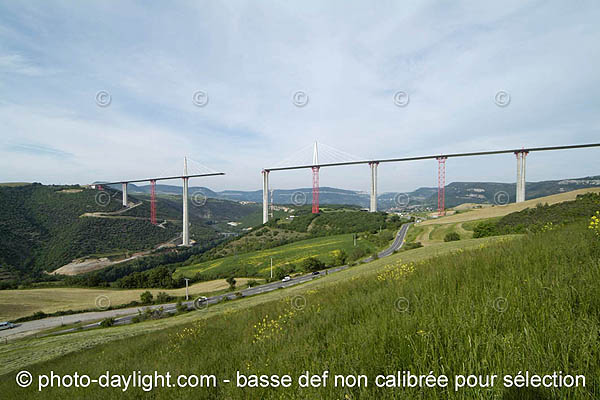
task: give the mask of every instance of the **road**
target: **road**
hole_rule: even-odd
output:
[[[99,321],[109,318],[115,318],[115,325],[130,323],[133,318],[148,308],[154,310],[163,307],[163,312],[172,313],[176,311],[176,303],[167,303],[169,304],[143,306],[103,311],[81,313],[24,322],[11,329],[0,331],[0,338],[14,339],[45,330],[73,324],[91,322],[83,328],[85,329],[99,326]],[[324,269],[317,274],[307,274],[295,277],[286,282],[277,281],[237,291],[210,297],[201,305],[202,307],[220,302],[226,297],[230,299],[235,299],[239,297],[245,297],[269,292],[280,288],[284,288],[310,281],[316,278],[348,268],[348,265]],[[402,247],[410,223],[406,223],[400,228],[393,242],[389,247],[377,254],[380,258],[389,256],[396,250]],[[190,308],[194,306],[194,301],[182,302]],[[372,261],[372,256],[362,261]],[[73,331],[76,329],[67,329],[61,332]]]
[[[405,223],[398,232],[392,244],[386,249],[378,253],[378,258],[386,257],[394,253],[395,251],[400,249],[404,243],[405,238],[408,230],[412,223]],[[372,256],[362,260],[365,262],[369,262],[374,260]]]

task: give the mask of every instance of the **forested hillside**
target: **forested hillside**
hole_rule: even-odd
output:
[[[75,186],[45,186],[38,183],[24,186],[0,188],[0,263],[5,271],[10,271],[13,276],[36,276],[42,271],[51,271],[79,257],[91,255],[99,255],[127,250],[139,250],[148,249],[160,243],[174,238],[181,229],[174,224],[165,224],[163,228],[152,225],[143,219],[126,219],[81,217],[83,213],[116,211],[121,208],[120,193],[108,191],[110,198],[98,198],[99,191]]]

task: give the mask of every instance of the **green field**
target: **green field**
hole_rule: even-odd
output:
[[[238,255],[230,256],[194,264],[176,269],[174,276],[194,277],[198,274],[209,277],[231,274],[247,276],[257,276],[266,277],[270,275],[270,261],[273,257],[273,269],[293,264],[298,267],[302,261],[309,257],[317,257],[325,263],[331,263],[335,250],[343,250],[350,255],[355,249],[352,234],[342,234],[344,235],[327,236],[304,240],[265,250],[255,251]],[[371,254],[376,251],[375,245],[359,237],[356,248],[364,250],[365,254]]]
[[[406,238],[406,242],[420,242],[425,246],[441,242],[443,242],[446,234],[453,232],[459,233],[461,240],[473,238],[473,228],[475,224],[481,222],[478,220],[475,221],[461,222],[442,224],[429,225],[415,224],[410,228]]]
[[[219,379],[218,387],[189,389],[154,389],[152,398],[230,398],[433,399],[594,399],[600,397],[600,361],[598,357],[600,321],[600,241],[583,222],[541,233],[522,236],[514,240],[498,238],[494,241],[465,240],[405,252],[288,290],[219,306],[231,307],[212,317],[127,339],[104,344],[28,367],[33,376],[51,371],[63,374],[77,372],[96,376],[106,372],[125,374],[138,369],[145,373],[160,372],[215,374]],[[394,374],[399,370],[409,370],[414,374],[448,375],[451,383],[455,374],[517,374],[520,370],[536,374],[551,374],[555,371],[586,377],[586,388],[504,388],[500,383],[492,388],[426,388],[420,389],[378,388],[372,383],[378,374]],[[333,375],[363,374],[368,378],[368,387],[336,387],[332,384],[322,388],[269,388],[239,389],[233,384],[221,383],[220,379],[235,379],[236,371],[246,374],[290,374],[294,379],[306,371],[319,375],[325,369]],[[143,392],[139,389],[92,389],[74,388],[39,392],[15,387],[13,371],[0,382],[0,391],[11,398],[20,397],[53,399],[68,396],[91,398],[109,397],[138,398]],[[410,263],[411,254],[431,254],[432,249],[447,245],[457,249],[451,254]],[[41,348],[34,344],[3,353],[3,358],[15,360],[18,353],[30,357]],[[47,339],[46,345],[56,354],[68,337]],[[133,327],[106,329],[106,335],[131,335]],[[468,243],[477,247],[470,250],[459,249]],[[301,308],[292,296],[302,296]],[[77,336],[73,336],[72,346],[79,346]],[[198,312],[182,317],[189,321]],[[86,332],[88,341],[94,333]]]

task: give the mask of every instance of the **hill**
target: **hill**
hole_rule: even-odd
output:
[[[450,255],[412,262],[408,251],[374,262],[377,268],[360,267],[329,276],[289,290],[287,299],[281,290],[265,296],[214,306],[222,313],[199,312],[181,317],[182,325],[174,318],[170,329],[156,330],[169,325],[149,322],[139,326],[153,331],[130,339],[134,327],[109,328],[103,331],[102,342],[121,335],[123,339],[73,353],[26,367],[35,376],[52,370],[57,374],[86,374],[100,377],[110,364],[111,374],[127,374],[135,370],[153,374],[153,365],[181,374],[198,373],[198,359],[202,359],[201,374],[214,374],[220,381],[215,387],[191,388],[156,388],[151,392],[155,398],[336,398],[387,399],[398,398],[398,391],[407,399],[463,398],[468,399],[492,398],[513,399],[598,398],[600,363],[593,350],[600,347],[600,293],[597,264],[600,242],[584,223],[576,222],[553,230],[523,236],[517,239],[486,244],[471,250],[460,250]],[[503,387],[502,376],[515,376],[519,371],[540,374],[582,375],[586,377],[586,387]],[[66,396],[91,397],[112,393],[94,386],[37,392],[37,387],[22,389],[14,385],[14,371],[1,380],[0,389],[10,397],[27,396],[52,399]],[[236,380],[236,371],[242,374],[289,374],[295,383],[289,388],[236,388],[235,384],[220,383],[224,379]],[[327,369],[331,378],[362,374],[369,385],[328,385],[311,388],[299,388],[296,379],[306,372],[321,375]],[[394,383],[397,371],[409,371],[415,375],[449,376],[450,387],[403,388]],[[463,374],[499,375],[495,386],[484,388],[454,388],[454,376]],[[87,332],[39,342],[56,349],[63,342],[80,347],[99,333]],[[126,391],[114,389],[121,398],[138,398],[143,389],[130,388]],[[391,387],[378,387],[374,381],[379,374],[386,377]],[[32,342],[27,351],[39,352],[44,349]]]
[[[495,194],[501,191],[508,193],[510,202],[515,200],[515,183],[481,182],[454,182],[446,185],[446,206],[450,208],[464,203],[493,204]],[[589,177],[533,182],[527,182],[526,198],[531,199],[586,188],[600,187],[600,176]],[[404,193],[396,192],[386,192],[378,195],[378,210],[388,210],[398,208],[398,195],[408,195],[409,206],[432,207],[437,207],[437,187],[422,187],[413,191]],[[369,194],[365,191],[347,190],[330,187],[320,187],[320,204],[336,204],[355,205],[361,207],[369,207]],[[246,191],[234,190],[214,191],[205,187],[190,187],[190,193],[200,193],[206,197],[248,202],[262,203],[262,190]],[[299,188],[295,189],[273,189],[273,204],[311,203],[312,188]],[[180,195],[182,190],[181,186],[165,185],[158,184],[155,189],[160,193]],[[138,186],[131,184],[129,190],[133,193],[141,193],[150,194],[150,185]],[[115,190],[120,190],[119,186],[114,186]],[[403,196],[400,206],[405,202]]]
[[[200,255],[193,256],[177,271],[186,271],[185,276],[194,276],[198,279],[209,279],[226,276],[231,273],[241,276],[264,276],[264,264],[269,258],[268,254],[276,253],[280,256],[274,258],[275,267],[284,267],[289,273],[299,269],[298,263],[309,255],[322,258],[327,262],[331,262],[333,250],[344,250],[352,261],[364,256],[369,255],[377,249],[386,246],[394,237],[397,230],[406,220],[394,215],[383,213],[370,213],[358,210],[351,206],[324,206],[319,214],[312,214],[310,205],[292,208],[284,207],[266,225],[256,228],[240,237],[228,241]],[[353,249],[352,234],[356,234],[359,241],[365,244]],[[245,257],[262,259],[259,263],[247,260]],[[296,248],[306,248],[305,254],[298,252]],[[318,240],[307,240],[325,236],[329,238]]]
[[[505,205],[488,207],[454,214],[434,219],[423,221],[418,225],[430,225],[470,221],[500,217],[529,208],[535,207],[539,203],[550,205],[567,201],[571,201],[576,199],[578,195],[589,193],[600,193],[600,188],[590,188],[588,189],[581,189],[524,201],[519,203],[510,203]]]
[[[119,258],[136,251],[150,250],[179,236],[181,231],[181,198],[158,197],[157,216],[161,224],[156,226],[149,223],[149,199],[131,197],[130,202],[137,205],[128,209],[122,209],[120,192],[108,189],[104,192],[78,186],[28,184],[0,186],[0,277],[5,281],[13,281],[18,278],[39,279],[45,271],[51,271],[76,259],[95,257]],[[234,229],[242,230],[243,224],[236,228],[226,225],[230,219],[242,219],[260,213],[257,205],[243,205],[232,201],[210,199],[199,203],[190,202],[191,237],[198,242],[210,242],[221,238],[220,231]]]

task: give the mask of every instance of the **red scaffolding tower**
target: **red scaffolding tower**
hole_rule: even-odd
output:
[[[151,209],[151,222],[153,225],[157,225],[156,214],[156,196],[155,192],[156,180],[150,180],[151,186],[151,199],[150,203]]]
[[[440,216],[445,215],[445,164],[447,157],[437,157],[438,163],[438,215]]]

